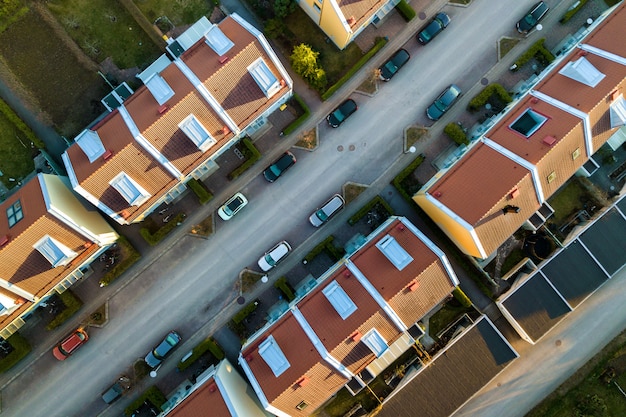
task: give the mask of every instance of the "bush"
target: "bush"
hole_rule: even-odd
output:
[[[40,149],[46,148],[44,142],[36,137],[34,133],[22,120],[4,101],[0,99],[0,112],[13,124],[19,129],[34,146]]]
[[[563,24],[570,20],[587,2],[587,0],[577,0],[566,12],[562,17],[559,22]]]
[[[416,13],[414,9],[405,1],[407,0],[401,0],[396,6],[397,11],[398,11],[407,22],[411,21],[416,15]]]
[[[287,281],[285,276],[281,277],[274,283],[274,287],[278,289],[284,295],[288,302],[294,301],[295,297],[294,291]]]
[[[342,248],[338,248],[333,244],[334,236],[330,235],[310,251],[304,258],[305,262],[310,262],[317,256],[324,251],[335,261],[338,261],[344,256],[345,252]]]
[[[453,122],[446,125],[444,129],[444,133],[458,145],[469,144],[469,141],[466,134],[458,123]]]
[[[100,286],[103,287],[108,285],[120,276],[137,261],[142,257],[139,253],[124,236],[120,236],[116,242],[120,248],[124,258],[119,262],[102,277],[99,282]]]
[[[161,227],[153,234],[148,228],[144,227],[140,228],[140,235],[152,246],[154,246],[160,242],[164,238],[176,227],[183,222],[186,217],[185,213],[179,213],[171,219]]]
[[[453,291],[452,293],[454,297],[463,307],[467,308],[472,306],[472,302],[462,290],[458,285]]]
[[[232,320],[234,323],[238,325],[242,323],[246,317],[256,310],[257,307],[259,303],[257,299],[255,301],[249,304],[233,316]]]
[[[214,340],[213,338],[209,337],[198,344],[192,351],[192,355],[188,357],[183,361],[179,362],[177,366],[178,370],[182,371],[186,369],[194,363],[204,354],[209,350],[212,355],[218,362],[224,358],[224,353]]]
[[[204,185],[204,184],[197,180],[192,178],[186,183],[193,192],[195,193],[199,200],[200,204],[204,205],[205,204],[210,201],[213,197],[212,193],[209,192]]]
[[[415,190],[409,189],[408,185],[405,183],[405,179],[414,172],[425,159],[425,155],[421,154],[404,169],[393,179],[392,184],[400,193],[408,203],[415,205],[415,203],[412,199],[412,195],[420,189]]]
[[[63,303],[67,307],[54,317],[54,318],[46,327],[47,330],[52,330],[58,327],[68,320],[72,316],[83,306],[83,302],[74,295],[70,290],[66,290],[65,292],[58,294],[59,297]]]
[[[364,65],[388,42],[388,38],[382,38],[378,37],[376,41],[376,44],[342,77],[337,83],[333,85],[325,92],[321,96],[322,100],[326,100],[330,97],[350,79],[360,68]]]
[[[293,98],[302,109],[305,112],[301,115],[284,129],[282,132],[283,135],[287,135],[291,133],[301,125],[303,124],[306,119],[310,116],[310,109],[306,104],[298,95],[294,93]]]
[[[394,214],[393,210],[385,200],[379,195],[375,197],[367,203],[358,211],[351,217],[349,218],[348,222],[350,225],[354,225],[363,217],[374,207],[378,204],[382,205],[383,208],[388,212],[390,216]]]
[[[236,179],[257,162],[260,158],[261,154],[251,141],[250,138],[246,137],[241,140],[241,142],[245,147],[242,153],[243,153],[246,160],[243,164],[238,167],[228,174],[228,178],[232,180]]]
[[[494,94],[503,102],[507,104],[513,100],[510,95],[500,84],[494,83],[487,86],[469,102],[467,109],[472,112],[478,111],[481,107],[485,105]]]
[[[0,360],[0,373],[3,373],[9,370],[25,357],[31,350],[31,346],[25,338],[18,333],[14,333],[5,340],[12,346],[14,350],[5,357]]]
[[[537,41],[524,53],[514,62],[518,69],[528,62],[533,58],[535,58],[544,65],[550,64],[555,58],[553,54],[548,50],[544,47],[545,38],[542,38]]]
[[[133,412],[143,404],[147,400],[149,401],[161,411],[162,411],[161,406],[168,400],[165,396],[160,390],[159,388],[153,385],[149,388],[138,398],[129,405],[124,411],[126,416],[131,416]]]

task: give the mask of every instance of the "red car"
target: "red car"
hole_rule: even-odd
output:
[[[53,349],[53,354],[56,359],[60,360],[64,360],[76,351],[80,347],[88,341],[88,335],[84,329],[80,328],[76,330],[55,347]]]

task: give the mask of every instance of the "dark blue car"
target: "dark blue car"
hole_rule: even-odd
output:
[[[423,30],[418,33],[417,38],[418,42],[425,45],[429,42],[445,29],[449,24],[451,19],[446,13],[440,12],[433,19]]]

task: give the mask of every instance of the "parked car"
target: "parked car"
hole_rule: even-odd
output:
[[[234,195],[227,201],[218,210],[218,214],[222,219],[226,221],[232,218],[236,214],[244,207],[247,205],[248,201],[243,194],[238,192]]]
[[[103,400],[106,404],[111,404],[120,398],[130,387],[130,380],[127,376],[122,376],[112,385],[103,392],[101,396]]]
[[[432,104],[427,108],[426,113],[428,118],[435,121],[439,119],[456,101],[460,96],[462,92],[460,88],[456,85],[452,84],[442,92]]]
[[[61,341],[58,345],[53,348],[53,354],[55,358],[62,361],[68,358],[72,354],[79,348],[88,341],[89,338],[87,333],[83,328],[77,329]]]
[[[526,14],[522,19],[517,22],[516,27],[519,33],[526,34],[536,27],[540,21],[546,14],[548,12],[549,8],[542,0],[533,6]]]
[[[327,116],[327,120],[330,126],[334,128],[338,127],[350,116],[358,110],[358,107],[355,101],[351,99],[347,99],[342,103],[332,112]]]
[[[281,261],[285,258],[292,249],[290,245],[285,241],[281,241],[271,249],[267,252],[258,260],[258,264],[262,271],[266,272],[273,268]]]
[[[399,70],[403,66],[407,63],[410,58],[410,54],[404,49],[400,49],[388,60],[379,68],[380,72],[380,79],[384,81],[389,81]]]
[[[145,356],[145,361],[151,368],[155,368],[163,362],[163,361],[173,350],[182,340],[181,336],[175,331],[171,331],[164,339],[164,340]]]
[[[451,20],[449,16],[445,13],[441,12],[436,15],[424,29],[418,33],[417,38],[416,36],[418,42],[424,45],[428,43],[446,28],[449,24]]]
[[[286,152],[282,156],[267,168],[264,170],[263,174],[265,178],[268,182],[273,182],[281,176],[286,171],[292,166],[296,163],[296,159],[294,155],[290,152]]]
[[[337,194],[333,196],[309,217],[309,221],[313,226],[318,227],[322,225],[332,218],[335,214],[343,208],[345,204],[345,201],[341,195]]]

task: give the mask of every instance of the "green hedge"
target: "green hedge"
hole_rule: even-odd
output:
[[[298,95],[294,93],[293,96],[293,100],[295,100],[302,109],[305,112],[290,124],[281,132],[283,135],[287,135],[291,133],[301,125],[309,118],[310,114],[310,109],[307,105]]]
[[[284,295],[288,302],[294,301],[295,297],[294,291],[287,281],[286,277],[282,276],[284,277],[280,277],[274,284],[274,287],[278,289]]]
[[[161,406],[168,400],[158,387],[153,385],[149,388],[138,398],[125,408],[124,412],[126,416],[131,416],[134,411],[142,405],[144,401],[148,400],[162,412]]]
[[[531,60],[533,57],[540,61],[542,64],[547,65],[551,63],[555,58],[553,54],[544,46],[545,38],[541,38],[532,45],[526,52],[519,56],[515,63],[518,69]]]
[[[142,257],[139,253],[124,236],[120,236],[116,242],[120,247],[122,253],[125,254],[125,258],[119,262],[118,262],[100,279],[99,283],[101,287],[107,286],[121,275],[136,262]]]
[[[185,359],[185,361],[181,362],[177,365],[178,370],[182,371],[186,369],[194,363],[205,353],[209,350],[212,355],[217,361],[221,361],[225,356],[223,351],[217,344],[213,338],[209,337],[201,342],[196,346],[192,349],[192,355]]]
[[[36,137],[34,133],[20,118],[12,109],[7,103],[0,99],[0,110],[9,121],[13,124],[25,135],[28,140],[33,143],[36,148],[42,149],[46,147],[43,141]]]
[[[189,188],[195,193],[199,200],[200,204],[204,205],[210,201],[213,197],[213,194],[209,192],[206,188],[203,183],[193,178],[186,183]]]
[[[324,101],[331,97],[334,93],[346,83],[352,76],[374,56],[388,41],[386,37],[384,38],[377,38],[375,45],[342,77],[339,81],[330,87],[327,91],[323,93],[321,97]]]
[[[3,373],[9,370],[25,357],[32,349],[30,345],[26,339],[18,333],[14,333],[5,340],[15,349],[5,357],[0,360],[0,373]]]
[[[460,302],[462,306],[467,308],[472,306],[472,302],[462,290],[458,285],[453,291],[452,294],[455,298],[456,300]]]
[[[567,22],[586,4],[588,0],[578,0],[571,6],[561,18],[559,22],[563,24]]]
[[[452,122],[447,124],[444,129],[444,133],[458,145],[469,144],[469,141],[466,134],[458,123]]]
[[[392,184],[406,200],[414,204],[415,204],[410,193],[404,186],[404,180],[416,170],[421,164],[425,160],[425,156],[420,153],[414,161],[405,168],[393,179]]]
[[[260,158],[261,154],[248,137],[241,139],[241,143],[245,146],[243,153],[246,160],[243,164],[238,167],[228,174],[228,178],[232,180],[236,179],[257,162]]]
[[[148,228],[142,227],[140,230],[140,235],[152,246],[156,245],[176,227],[185,220],[186,216],[185,213],[179,213],[174,217],[172,218],[160,228],[153,234],[149,230]]]
[[[469,102],[467,109],[472,112],[478,111],[481,107],[485,105],[494,94],[502,101],[507,104],[511,102],[512,98],[508,92],[500,84],[496,83],[492,83],[486,87]]]
[[[401,0],[396,6],[397,11],[398,11],[407,22],[411,21],[416,15],[416,13],[414,9],[405,1],[407,0]]]
[[[238,325],[242,323],[246,317],[256,310],[256,309],[258,305],[258,301],[256,299],[255,301],[251,303],[246,306],[236,314],[233,316],[232,321],[236,324]]]
[[[307,263],[310,262],[317,256],[324,251],[335,261],[339,261],[344,256],[345,252],[342,248],[338,248],[333,244],[334,236],[330,235],[311,250],[304,258]]]
[[[59,296],[66,308],[59,313],[54,318],[46,327],[47,330],[52,330],[58,327],[64,323],[79,310],[83,306],[83,302],[74,295],[69,289],[64,292],[57,295]]]
[[[385,200],[379,195],[375,197],[367,203],[358,211],[351,217],[349,218],[348,222],[351,226],[355,224],[363,217],[375,206],[378,204],[381,204],[389,214],[390,216],[394,214],[393,210]]]

